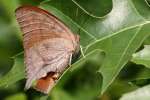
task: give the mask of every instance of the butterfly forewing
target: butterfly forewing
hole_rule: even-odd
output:
[[[55,83],[55,82],[57,78],[52,78],[57,75],[60,76],[66,68],[68,66],[70,59],[78,46],[78,40],[76,40],[76,36],[59,20],[54,16],[46,11],[36,7],[30,6],[22,6],[16,10],[16,14],[17,20],[23,33],[23,41],[25,53],[25,62],[27,74],[27,79],[26,86],[27,90],[31,85],[33,81],[38,80],[37,82],[36,89],[44,93],[48,93]]]

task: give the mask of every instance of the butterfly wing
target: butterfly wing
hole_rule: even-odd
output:
[[[75,50],[74,44],[76,41],[75,42],[75,37],[67,27],[55,17],[46,11],[36,7],[28,6],[25,6],[21,7],[16,10],[16,14],[17,20],[23,32],[23,39],[25,54],[25,63],[27,72],[27,76],[26,89],[30,88],[31,85],[33,81],[38,80],[37,87],[35,88],[43,89],[42,92],[48,93],[48,92],[52,86],[50,83],[53,78],[51,77],[54,75],[49,75],[50,72],[58,73],[60,74],[65,70],[68,65],[74,50]],[[42,84],[43,82],[47,82],[49,86],[42,88],[39,85],[40,82]],[[44,81],[43,77],[47,77]],[[41,78],[42,79],[42,83],[41,80]]]
[[[24,46],[25,48],[29,48],[36,43],[41,41],[45,39],[56,38],[64,38],[69,40],[73,43],[75,43],[76,42],[75,37],[76,37],[61,21],[54,16],[48,12],[39,8],[32,6],[21,6],[23,7],[19,7],[16,11],[16,17],[22,31],[23,31],[24,41]]]
[[[30,88],[31,85],[33,81],[40,79],[43,77],[47,77],[48,73],[52,72],[62,74],[63,71],[65,70],[69,63],[70,59],[72,55],[71,51],[67,50],[64,46],[66,46],[63,44],[67,43],[69,44],[70,42],[64,39],[54,38],[56,39],[51,39],[43,41],[43,42],[38,45],[36,45],[33,47],[31,47],[26,55],[26,59],[27,73],[27,78],[26,89]],[[48,91],[44,93],[48,93],[49,88],[45,88],[42,90],[37,88],[37,89],[43,91],[41,92]],[[59,42],[59,48],[54,44],[58,44]],[[51,78],[50,76],[49,81]],[[54,79],[53,81],[55,81]],[[50,85],[49,87],[51,87]]]

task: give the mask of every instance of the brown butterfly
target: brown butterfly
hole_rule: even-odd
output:
[[[56,82],[71,62],[72,56],[78,52],[79,50],[79,36],[72,33],[69,29],[69,28],[64,25],[60,20],[50,13],[40,8],[32,6],[22,6],[17,9],[16,10],[16,17],[19,24],[23,33],[23,40],[25,61],[27,76],[27,80],[26,84],[25,89],[29,89],[34,81],[36,81],[36,83],[35,88],[39,91],[47,94],[53,88],[56,83]]]

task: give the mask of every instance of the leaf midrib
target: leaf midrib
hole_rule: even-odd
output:
[[[128,27],[122,29],[112,34],[106,36],[98,40],[97,40],[94,42],[88,45],[85,51],[87,51],[88,48],[96,43],[104,40],[111,37],[116,35],[127,30],[137,27],[145,25],[150,23],[150,21],[145,21],[145,22],[140,24]]]

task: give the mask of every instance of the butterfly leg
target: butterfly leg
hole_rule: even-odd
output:
[[[69,68],[71,66],[72,56],[72,55],[71,53],[69,60]]]
[[[84,55],[82,46],[80,44],[80,48],[81,54],[83,57],[84,59],[85,57],[85,55]]]

